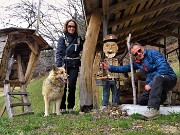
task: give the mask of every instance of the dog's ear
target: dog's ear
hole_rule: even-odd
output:
[[[52,69],[55,70],[58,68],[53,64]]]

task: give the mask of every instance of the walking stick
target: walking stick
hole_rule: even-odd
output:
[[[130,43],[131,35],[130,33],[127,39],[127,43],[128,51],[130,59],[131,75],[132,86],[133,92],[133,103],[135,106],[136,102],[136,89],[134,79],[134,73],[132,60],[132,56],[130,52]]]

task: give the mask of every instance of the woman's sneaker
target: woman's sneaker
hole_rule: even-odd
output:
[[[74,112],[72,108],[70,108],[69,110],[68,108],[68,113],[73,113]]]
[[[59,111],[63,114],[67,113],[66,112],[66,109],[62,109]]]

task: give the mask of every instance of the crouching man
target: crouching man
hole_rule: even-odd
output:
[[[152,49],[153,50],[147,50],[138,43],[133,43],[130,49],[131,53],[134,57],[135,61],[133,62],[133,66],[134,70],[140,69],[142,71],[147,75],[146,81],[147,83],[144,88],[145,89],[139,98],[138,104],[143,105],[147,105],[148,107],[147,111],[142,115],[142,119],[149,120],[153,119],[160,115],[160,104],[164,102],[166,100],[167,96],[167,92],[173,88],[176,85],[177,77],[173,70],[162,54],[156,50]],[[125,73],[131,71],[130,66],[130,64],[123,66],[119,66],[107,65],[106,63],[102,62],[100,65],[100,67],[111,72]]]

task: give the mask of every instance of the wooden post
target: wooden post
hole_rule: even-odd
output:
[[[10,83],[6,83],[8,84],[4,84],[4,88],[5,100],[6,107],[8,114],[9,118],[12,118],[13,116],[13,112],[14,114],[12,107],[11,109],[10,104],[11,99],[10,95],[7,93],[11,91],[11,88]],[[6,72],[6,76],[5,80],[9,80],[9,77],[11,73],[12,68],[14,61],[14,59],[15,58],[11,57],[8,62],[8,68]]]
[[[37,43],[34,43],[34,47],[33,49],[31,45],[31,47],[29,46],[30,47],[32,51],[30,56],[27,68],[25,75],[25,80],[27,84],[30,80],[32,76],[32,75],[37,63],[37,60],[39,56],[40,51]],[[36,52],[35,54],[33,50],[36,50]]]
[[[179,63],[179,75],[180,73],[180,39],[178,37],[178,47],[179,53],[178,57]],[[180,27],[178,27],[178,34],[180,34]]]
[[[98,10],[94,10],[92,13],[89,24],[87,30],[86,34],[86,38],[82,54],[82,62],[80,70],[80,77],[79,75],[80,82],[79,86],[80,90],[80,103],[81,111],[83,111],[83,108],[86,106],[93,106],[93,102],[92,79],[92,75],[93,65],[95,53],[96,46],[102,20],[102,16],[100,11]]]
[[[93,98],[93,105],[95,109],[98,109],[100,105],[99,104],[99,93],[100,89],[99,91],[99,86],[96,85],[95,76],[94,75],[98,73],[99,69],[99,63],[101,60],[100,56],[98,55],[101,55],[101,52],[96,52],[96,53],[93,65],[93,71],[92,75],[93,73],[92,78],[92,84]]]

